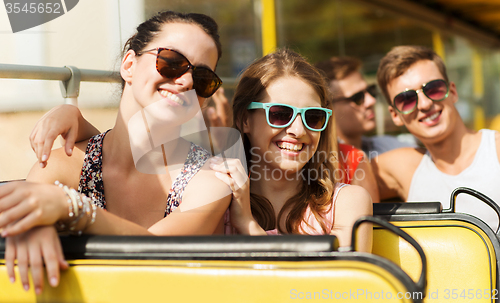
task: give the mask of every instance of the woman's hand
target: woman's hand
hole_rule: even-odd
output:
[[[31,274],[36,294],[40,294],[43,289],[43,265],[45,264],[48,280],[51,286],[55,287],[59,284],[60,276],[59,269],[67,269],[68,265],[64,258],[60,241],[57,232],[53,226],[45,226],[41,227],[37,227],[27,232],[17,236],[6,238],[5,258],[7,273],[11,282],[15,282],[14,262],[17,258],[20,279],[24,289],[28,291],[30,287],[29,282],[29,270],[31,270]]]
[[[65,150],[69,157],[72,153],[72,150],[74,146],[78,131],[78,123],[81,113],[75,105],[63,104],[55,107],[45,114],[35,125],[30,135],[30,141],[32,149],[36,154],[41,167],[45,167],[47,159],[49,158],[52,147],[57,136],[61,135],[65,141]]]
[[[239,233],[244,234],[256,235],[261,234],[266,235],[265,231],[257,224],[251,213],[249,179],[239,159],[225,159],[224,161],[219,157],[210,158],[211,163],[210,166],[212,170],[216,171],[215,175],[230,187],[233,193],[233,197],[230,206],[230,210],[231,224],[237,229]]]
[[[36,226],[45,225],[52,225],[59,220],[67,219],[69,211],[66,195],[62,189],[54,185],[21,181],[19,182],[11,182],[0,187],[0,229],[4,228],[0,236],[4,237],[17,235],[30,229]]]
[[[30,144],[37,157],[41,167],[44,168],[47,164],[54,142],[60,134],[64,141],[64,149],[67,155],[71,156],[76,141],[84,140],[100,132],[84,119],[79,109],[75,105],[63,104],[55,107],[45,114],[35,125],[30,135]]]

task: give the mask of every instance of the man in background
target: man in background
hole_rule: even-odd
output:
[[[323,71],[329,83],[330,95],[336,120],[339,142],[353,146],[358,149],[364,151],[369,158],[372,158],[387,151],[400,147],[416,146],[416,144],[402,142],[392,136],[379,136],[367,137],[365,135],[374,131],[376,127],[375,114],[374,108],[378,91],[375,84],[368,85],[361,72],[361,61],[352,57],[333,57],[317,63],[315,67]]]

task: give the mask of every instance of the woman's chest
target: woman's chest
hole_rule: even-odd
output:
[[[167,205],[167,199],[172,183],[168,175],[146,175],[139,178],[113,178],[110,182],[106,182],[106,177],[103,178],[104,188],[104,197],[106,204],[106,210],[118,216],[136,223],[147,228],[164,218]]]

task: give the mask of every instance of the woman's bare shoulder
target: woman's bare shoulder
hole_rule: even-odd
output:
[[[339,192],[337,198],[336,204],[337,208],[345,206],[350,208],[353,207],[372,208],[372,199],[368,191],[364,188],[360,186],[356,185],[349,185],[343,187]]]
[[[63,148],[58,148],[52,151],[50,157],[47,162],[47,165],[44,169],[39,166],[38,162],[34,164],[27,177],[28,180],[47,183],[52,183],[57,180],[69,186],[76,187],[78,186],[79,178],[88,141],[80,142],[76,144],[71,156],[68,156]]]
[[[369,192],[364,188],[360,186],[356,185],[349,185],[343,187],[339,192],[337,196],[337,200],[335,202],[336,213],[352,214],[356,217],[359,217],[359,214],[366,215],[371,215],[373,211],[373,204],[372,199]]]

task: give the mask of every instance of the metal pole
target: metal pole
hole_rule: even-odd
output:
[[[53,80],[68,81],[72,76],[71,72],[68,68],[64,67],[31,66],[29,65],[0,64],[0,78],[15,79]],[[81,81],[96,82],[120,82],[121,78],[119,72],[113,71],[108,71],[84,69],[80,69]]]
[[[0,78],[19,79],[26,79],[49,80],[53,80],[66,81],[71,78],[71,71],[66,68],[57,67],[35,66],[24,65],[4,64],[0,64]]]
[[[81,81],[97,82],[120,82],[121,78],[119,73],[114,71],[107,71],[83,69],[81,70],[73,66],[57,67],[37,66],[6,64],[0,64],[0,78],[17,79],[50,80],[54,80],[61,81],[61,92],[66,104],[72,104],[77,106],[78,102],[77,99],[79,94],[80,84]]]
[[[79,105],[77,100],[79,93],[81,77],[81,74],[79,69],[73,66],[65,66],[71,73],[71,78],[66,81],[61,81],[60,84],[61,92],[66,104],[71,104],[77,106]]]
[[[261,19],[262,41],[262,47],[263,55],[267,55],[269,53],[275,50],[277,46],[276,35],[276,26],[275,5],[274,0],[261,0]]]

